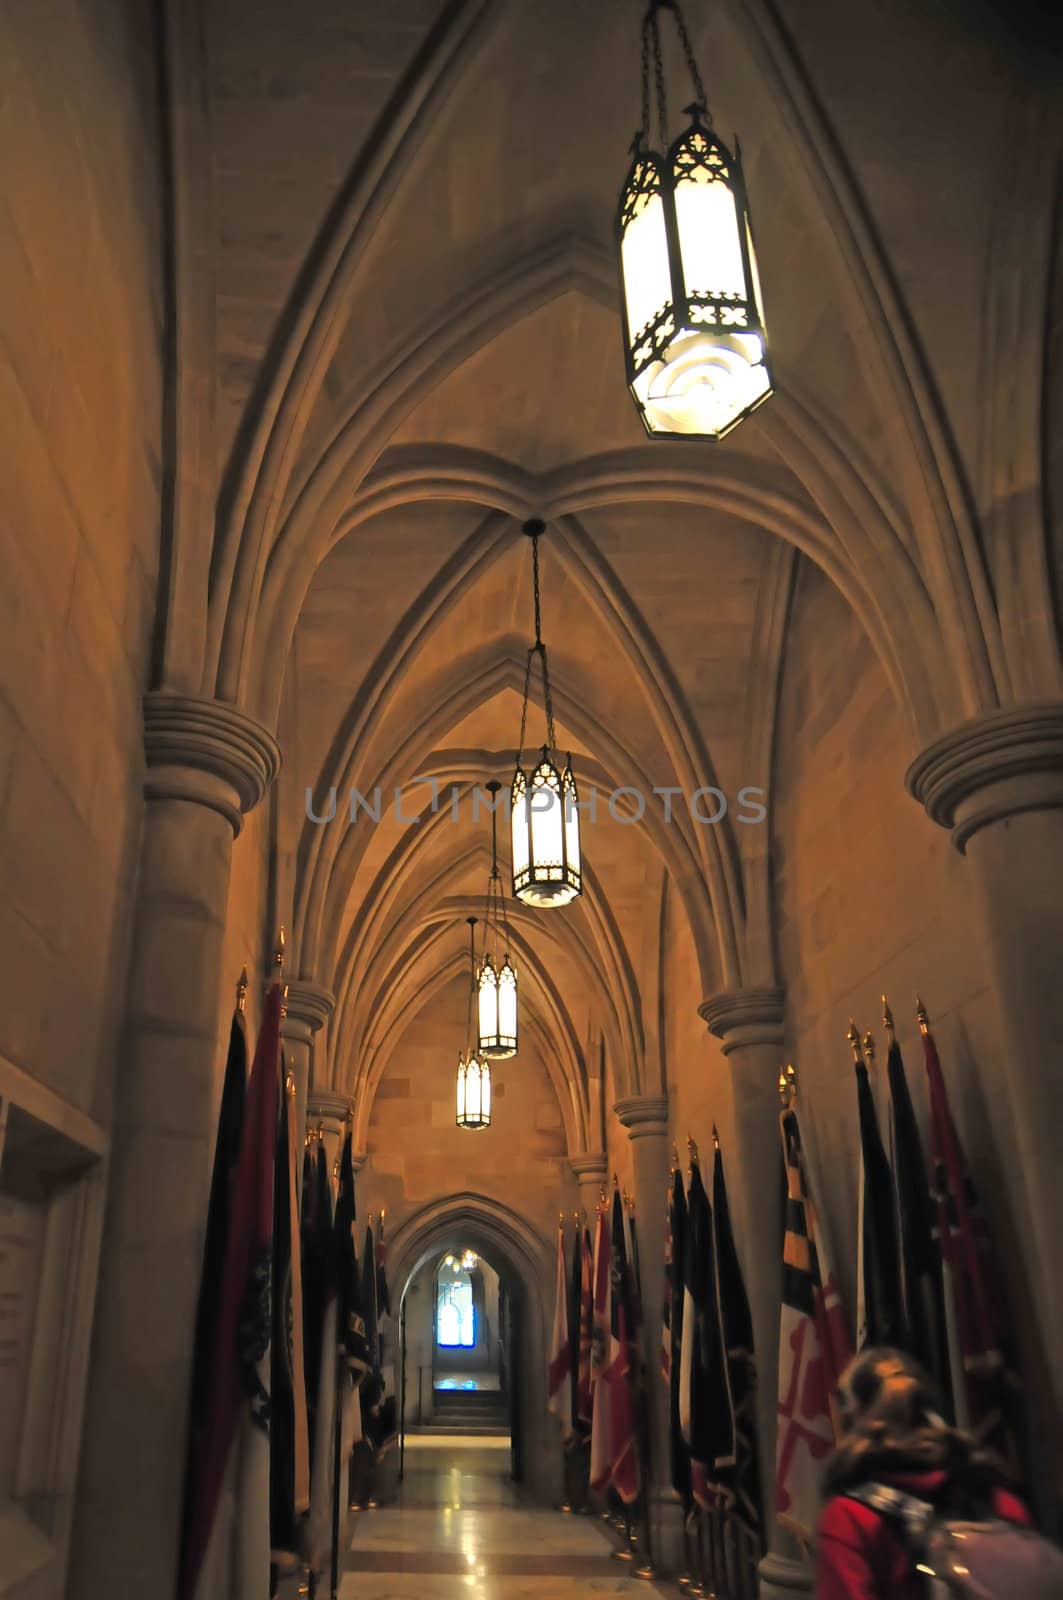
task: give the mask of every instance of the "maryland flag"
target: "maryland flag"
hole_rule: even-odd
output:
[[[267,992],[260,1035],[248,1087],[218,1309],[201,1464],[181,1570],[180,1600],[223,1593],[233,1600],[257,1600],[269,1593],[271,1310],[274,1166],[278,1125],[281,986],[275,982]]]
[[[717,1290],[732,1409],[734,1434],[734,1466],[724,1478],[732,1494],[734,1510],[753,1535],[760,1536],[763,1521],[761,1499],[756,1410],[757,1384],[751,1312],[732,1230],[722,1154],[714,1132],[715,1154],[713,1185],[713,1211]]]
[[[891,1101],[891,1141],[896,1193],[901,1275],[902,1321],[901,1346],[917,1358],[934,1379],[944,1405],[951,1411],[951,1387],[945,1314],[942,1259],[935,1238],[935,1212],[919,1129],[909,1090],[901,1050],[895,1038],[891,1037],[887,1066]]]
[[[560,1419],[563,1439],[567,1442],[571,1435],[571,1412],[569,1394],[571,1351],[569,1332],[568,1288],[563,1227],[559,1226],[557,1237],[555,1288],[555,1302],[548,1372],[548,1410]]]
[[[900,1268],[892,1171],[881,1136],[868,1070],[856,1041],[854,1048],[860,1135],[860,1193],[858,1235],[857,1348],[900,1345],[903,1333]]]
[[[735,1467],[734,1407],[730,1387],[730,1373],[724,1350],[717,1286],[712,1210],[702,1180],[697,1156],[691,1160],[684,1260],[684,1295],[680,1374],[679,1413],[682,1432],[690,1451],[692,1497],[703,1507],[722,1506],[729,1498],[725,1480]]]
[[[776,1514],[779,1522],[805,1544],[810,1545],[819,1509],[821,1464],[836,1444],[839,1428],[834,1399],[838,1381],[852,1353],[849,1335],[830,1256],[815,1207],[794,1104],[781,1114],[780,1123],[787,1185],[779,1364],[779,1395],[776,1470]]]
[[[216,1139],[197,1313],[189,1410],[189,1426],[178,1593],[181,1597],[194,1592],[194,1578],[188,1569],[195,1541],[192,1537],[193,1520],[197,1514],[201,1480],[204,1472],[211,1386],[217,1353],[218,1323],[231,1219],[233,1190],[239,1159],[246,1096],[247,1046],[242,996],[247,984],[241,983],[241,998],[232,1019]]]
[[[684,1324],[684,1264],[687,1228],[687,1205],[681,1172],[677,1168],[673,1173],[669,1197],[665,1252],[664,1327],[661,1357],[662,1373],[669,1387],[670,1443],[671,1478],[673,1486],[688,1511],[691,1505],[691,1473],[689,1448],[684,1438],[680,1418],[680,1389],[682,1340]]]
[[[952,1117],[935,1043],[920,1007],[931,1108],[931,1148],[938,1241],[944,1268],[945,1307],[952,1361],[953,1391],[957,1424],[1003,1456],[1019,1472],[1021,1457],[1015,1414],[1017,1383],[1006,1356],[1006,1340],[1002,1311],[1005,1301],[998,1283],[991,1243]]]

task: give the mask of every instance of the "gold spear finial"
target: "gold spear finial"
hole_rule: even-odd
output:
[[[883,993],[882,997],[883,1017],[883,1021],[886,1031],[889,1044],[891,1047],[896,1041],[895,1029],[893,1015],[888,1003],[887,998]]]
[[[778,1086],[780,1098],[784,1105],[788,1104],[790,1091],[785,1068],[781,1068],[778,1077]]]
[[[920,997],[917,994],[916,1001],[916,1014],[917,1020],[921,1034],[925,1036],[929,1034],[929,1019],[926,1007]]]
[[[793,1065],[789,1063],[779,1071],[779,1093],[785,1109],[789,1109],[792,1105],[798,1090],[798,1081],[796,1071]]]
[[[674,1176],[679,1167],[679,1157],[677,1145],[674,1141],[672,1145],[670,1173]]]
[[[862,1064],[862,1058],[859,1032],[854,1021],[851,1017],[846,1036],[852,1051],[854,1062],[858,1064]]]
[[[244,1014],[246,1007],[246,999],[248,987],[248,970],[245,963],[236,987],[236,1008],[239,1013]]]
[[[720,1148],[720,1144],[717,1127],[714,1123],[712,1131],[713,1144],[715,1152],[719,1152]]]
[[[286,1017],[287,1013],[289,987],[286,982],[282,987],[280,1014],[282,1019]]]
[[[294,1074],[288,1070],[285,1080],[285,1089],[288,1096],[294,1101],[296,1093],[296,1087]]]
[[[274,959],[278,978],[283,970],[285,959],[285,932],[283,924],[279,927],[277,942]]]
[[[870,1030],[865,1032],[863,1040],[863,1049],[866,1062],[869,1068],[875,1067],[875,1058],[876,1052],[874,1038]]]
[[[699,1158],[698,1147],[692,1136],[688,1135],[687,1142],[689,1159],[692,1166],[699,1163]]]

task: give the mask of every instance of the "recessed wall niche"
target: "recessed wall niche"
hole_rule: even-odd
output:
[[[0,1595],[7,1600],[57,1600],[64,1593],[75,1480],[103,1212],[106,1135],[92,1120],[0,1057]]]

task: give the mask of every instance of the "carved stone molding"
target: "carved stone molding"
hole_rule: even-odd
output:
[[[748,989],[722,992],[705,1000],[697,1009],[710,1032],[721,1041],[723,1055],[727,1055],[744,1045],[782,1044],[785,991],[782,987],[766,986]]]
[[[991,713],[958,726],[922,752],[909,767],[905,781],[909,792],[924,806],[931,820],[952,831],[952,842],[962,854],[970,838],[980,830],[1023,812],[1063,807],[1063,702],[1028,705]]]
[[[591,1179],[599,1179],[604,1182],[607,1170],[607,1158],[604,1154],[587,1154],[569,1157],[569,1166],[577,1180],[584,1178]]]
[[[335,1006],[335,998],[332,993],[312,980],[302,979],[290,982],[287,987],[286,1014],[282,1022],[282,1033],[309,1042],[312,1035],[316,1034],[332,1014]]]
[[[280,770],[281,758],[278,742],[267,729],[235,707],[217,700],[174,695],[155,690],[145,695],[143,705],[145,750],[148,770],[144,781],[147,798],[187,800],[217,811],[229,821],[235,837],[242,827],[242,819],[263,797]]]
[[[632,1140],[647,1137],[663,1137],[667,1135],[669,1105],[667,1095],[648,1095],[625,1098],[615,1103],[614,1112]]]
[[[321,1123],[330,1133],[342,1132],[348,1114],[353,1108],[353,1101],[350,1096],[329,1091],[310,1090],[307,1099],[307,1125]]]

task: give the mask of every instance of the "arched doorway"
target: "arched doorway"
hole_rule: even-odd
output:
[[[504,1419],[510,1437],[510,1474],[539,1504],[555,1503],[560,1485],[560,1456],[549,1432],[545,1388],[546,1301],[551,1285],[549,1248],[524,1218],[484,1196],[465,1194],[435,1202],[409,1218],[395,1234],[391,1248],[396,1283],[401,1285],[399,1372],[400,1429],[421,1426],[434,1409],[435,1395],[455,1392],[435,1389],[435,1382],[474,1383],[492,1376],[504,1398]],[[472,1335],[472,1345],[439,1345],[440,1276],[467,1287],[470,1293],[444,1294],[444,1302],[454,1307],[445,1317],[444,1334]],[[492,1304],[490,1279],[481,1262],[497,1280],[497,1300]],[[461,1267],[462,1258],[476,1256],[476,1267]],[[477,1343],[476,1310],[479,1303],[481,1339]]]

